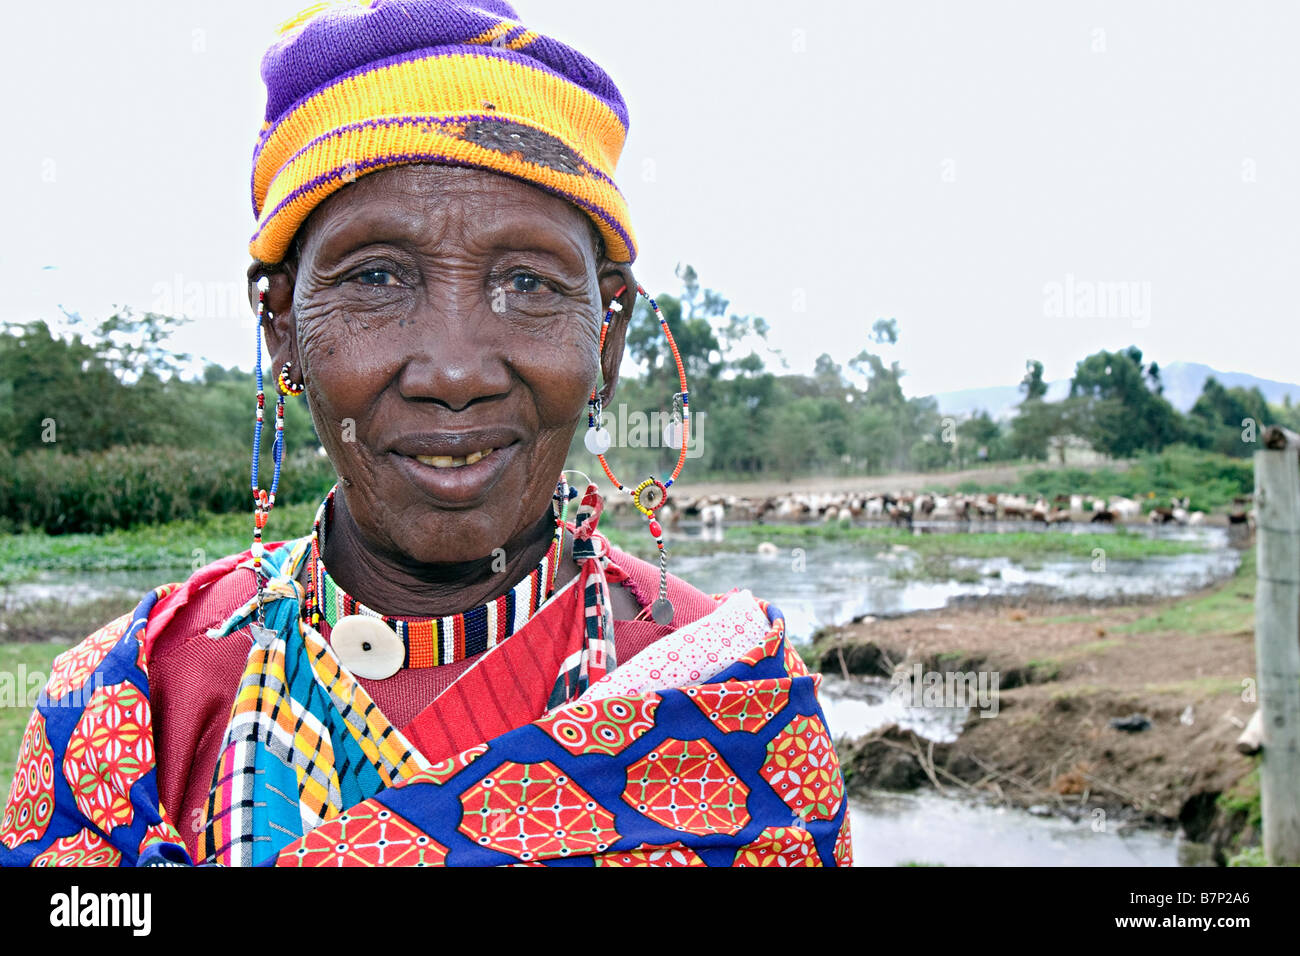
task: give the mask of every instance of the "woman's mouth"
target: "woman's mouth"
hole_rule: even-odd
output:
[[[467,508],[480,506],[511,466],[521,447],[520,443],[504,437],[497,443],[478,445],[488,436],[483,436],[472,444],[464,442],[461,448],[448,448],[461,454],[427,454],[428,449],[412,448],[394,452],[391,459],[399,472],[439,508]],[[464,452],[465,447],[473,448],[479,445],[475,450]]]
[[[462,457],[417,455],[413,457],[422,464],[438,468],[456,468],[473,464],[489,456],[496,449],[488,448],[483,450],[474,452]]]

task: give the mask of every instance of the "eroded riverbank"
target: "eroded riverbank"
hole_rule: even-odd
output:
[[[1258,799],[1253,760],[1235,752],[1235,740],[1254,709],[1253,566],[1250,557],[1230,580],[1184,598],[1133,607],[1028,603],[1023,606],[967,606],[854,623],[824,634],[804,656],[827,676],[825,689],[834,701],[829,715],[836,737],[855,736],[839,745],[851,791],[864,799],[881,791],[925,791],[982,800],[1107,827],[1139,825],[1183,831],[1184,841],[1208,846],[1207,856],[1221,863],[1257,842]],[[980,701],[951,711],[943,724],[944,706],[921,708],[910,683],[889,680],[894,675],[981,675],[997,684],[995,713],[980,717]],[[851,727],[853,699],[881,699],[886,705],[859,709],[857,719],[870,712],[876,725]],[[1111,726],[1112,719],[1128,720],[1128,731]]]

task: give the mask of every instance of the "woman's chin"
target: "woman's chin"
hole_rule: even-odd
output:
[[[501,514],[499,509],[483,508],[431,509],[429,513],[404,522],[401,527],[387,530],[387,537],[396,551],[404,560],[422,564],[456,564],[492,559],[503,564],[513,556],[509,553],[513,542],[517,543],[526,532],[518,528],[518,511]],[[529,543],[535,543],[536,539],[529,535]]]

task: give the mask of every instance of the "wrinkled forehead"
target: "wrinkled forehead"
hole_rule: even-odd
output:
[[[335,249],[380,241],[424,243],[450,231],[451,241],[474,242],[480,245],[559,248],[584,258],[591,254],[598,265],[604,257],[604,241],[592,220],[570,203],[532,185],[506,176],[475,169],[434,164],[409,164],[365,175],[329,197],[314,210],[294,237],[288,257],[297,262],[307,247]]]

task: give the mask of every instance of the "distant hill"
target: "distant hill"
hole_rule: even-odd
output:
[[[1280,404],[1286,395],[1290,395],[1293,403],[1300,403],[1300,385],[1269,380],[1238,372],[1221,372],[1200,363],[1175,362],[1166,367],[1161,366],[1161,379],[1164,385],[1164,395],[1175,407],[1184,412],[1190,409],[1201,392],[1206,379],[1212,375],[1226,388],[1241,387],[1245,388],[1258,387],[1268,402]]]
[[[1165,396],[1179,411],[1188,412],[1199,396],[1208,377],[1213,376],[1225,387],[1258,387],[1270,403],[1281,403],[1286,395],[1290,395],[1293,403],[1300,403],[1300,384],[1277,382],[1238,372],[1222,372],[1200,363],[1174,362],[1159,368]],[[935,394],[941,414],[962,417],[983,409],[996,419],[1011,418],[1023,397],[1017,385],[1007,385],[959,390]],[[1049,382],[1047,400],[1052,401],[1067,397],[1069,388],[1069,379]]]
[[[958,390],[935,394],[941,414],[961,417],[985,410],[996,420],[1003,420],[1013,416],[1017,405],[1022,401],[1023,395],[1018,386],[1010,385]],[[1047,399],[1052,402],[1067,397],[1069,390],[1069,379],[1050,382],[1048,386]]]

